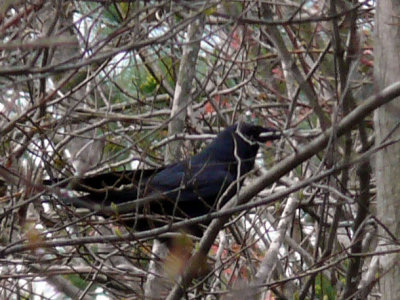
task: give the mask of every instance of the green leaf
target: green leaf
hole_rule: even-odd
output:
[[[118,206],[113,202],[111,204],[111,208],[114,213],[118,216],[119,214],[118,210]]]
[[[211,7],[205,10],[204,12],[206,16],[209,16],[214,14],[217,10],[216,6],[212,6],[214,7]]]

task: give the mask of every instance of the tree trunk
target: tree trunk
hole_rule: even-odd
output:
[[[400,144],[398,142],[386,147],[377,153],[376,160],[377,209],[377,216],[386,228],[380,228],[381,245],[387,250],[393,248],[397,244],[390,236],[398,238],[400,235],[400,166]],[[375,73],[376,89],[380,90],[399,79],[400,75],[400,28],[398,16],[400,15],[400,3],[397,1],[377,1],[376,14]],[[376,143],[379,144],[387,140],[399,138],[400,134],[399,122],[400,118],[400,97],[377,109],[375,113]],[[382,300],[387,299],[400,299],[400,267],[398,263],[400,260],[400,254],[389,254],[391,255],[382,256],[380,260],[383,271],[379,274],[382,274],[381,285]],[[392,232],[389,235],[387,231]]]
[[[179,72],[175,90],[171,114],[171,120],[169,123],[168,132],[170,136],[183,132],[185,125],[185,120],[187,115],[187,111],[191,105],[191,92],[193,79],[195,78],[196,63],[200,47],[201,38],[204,30],[204,15],[201,15],[198,19],[191,23],[188,30],[188,34],[187,43],[183,49],[183,55],[180,64]],[[179,160],[183,158],[183,153],[181,147],[184,143],[181,141],[174,141],[167,145],[165,161],[168,163]]]

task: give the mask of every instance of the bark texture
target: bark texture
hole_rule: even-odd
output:
[[[400,14],[400,3],[397,1],[378,1],[376,9],[375,77],[376,83],[376,89],[380,90],[399,79],[400,73],[400,29],[398,21],[398,17]],[[381,150],[376,157],[377,210],[377,214],[379,219],[391,233],[392,237],[400,237],[400,223],[399,219],[400,213],[400,143],[395,143]],[[400,118],[400,97],[377,109],[375,113],[376,142],[379,144],[388,139],[395,139],[400,137],[400,130],[399,126]],[[400,258],[400,254],[390,254],[380,258],[383,277],[381,280],[381,286],[382,300],[387,299],[400,299],[400,268],[399,264]],[[395,246],[396,242],[388,235],[387,231],[381,228],[380,235],[382,237],[381,245],[384,249],[388,250]]]

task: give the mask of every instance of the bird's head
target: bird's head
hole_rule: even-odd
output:
[[[242,122],[228,127],[218,135],[210,145],[203,151],[202,155],[206,156],[211,154],[214,159],[222,161],[236,162],[238,158],[246,162],[246,172],[253,167],[254,161],[259,148],[259,144],[275,140],[280,138],[281,134],[278,130],[271,128],[267,128]]]

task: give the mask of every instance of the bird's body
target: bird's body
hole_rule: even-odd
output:
[[[265,128],[245,123],[228,127],[223,131],[200,153],[180,162],[172,164],[160,169],[101,174],[90,178],[83,179],[76,190],[87,191],[88,195],[84,196],[86,200],[106,205],[119,204],[143,197],[160,195],[155,200],[147,203],[135,212],[145,216],[141,219],[129,222],[129,226],[134,226],[136,230],[142,230],[154,227],[179,219],[197,217],[211,212],[223,204],[237,192],[237,188],[243,184],[243,175],[252,170],[259,147],[258,143],[278,139],[281,134],[270,128]],[[166,221],[154,220],[153,216],[164,217]],[[131,184],[129,188],[119,188],[119,186],[127,183]]]

